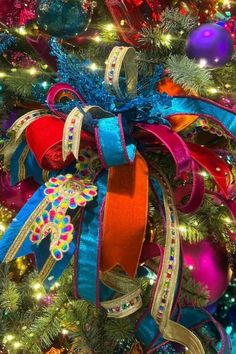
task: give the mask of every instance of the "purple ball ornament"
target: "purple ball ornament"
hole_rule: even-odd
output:
[[[192,31],[187,40],[186,45],[186,52],[187,56],[191,59],[195,59],[201,66],[212,67],[221,67],[225,65],[232,57],[234,48],[232,39],[228,31],[224,28],[219,25],[209,23],[211,24],[205,24],[200,26],[196,29]]]

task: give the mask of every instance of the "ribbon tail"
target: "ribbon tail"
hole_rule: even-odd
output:
[[[144,159],[137,153],[136,157],[133,164],[114,167],[109,169],[108,186],[107,195],[105,204],[103,228],[102,250],[101,269],[103,272],[111,269],[119,264],[132,278],[135,275],[138,265],[146,230],[148,199],[148,168]],[[127,217],[129,220],[127,223]]]
[[[74,262],[75,272],[75,277],[74,281],[76,297],[80,297],[97,305],[98,307],[100,304],[100,286],[99,279],[100,261],[101,245],[102,221],[105,195],[107,190],[106,186],[107,182],[107,172],[103,171],[98,177],[96,183],[99,192],[96,200],[93,201],[88,204],[81,216],[79,230],[78,232],[76,249]]]

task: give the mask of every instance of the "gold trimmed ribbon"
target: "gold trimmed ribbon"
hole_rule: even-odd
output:
[[[14,153],[21,142],[22,140],[22,135],[26,128],[34,121],[45,115],[51,113],[47,110],[40,109],[38,110],[34,110],[25,114],[16,120],[9,129],[8,128],[7,134],[10,138],[4,146],[0,149],[0,155],[4,155],[4,165],[7,170],[9,167],[11,158]]]
[[[109,93],[117,95],[121,100],[127,97],[134,97],[136,94],[136,89],[138,81],[138,67],[136,61],[136,50],[132,47],[123,47],[116,46],[112,50],[108,58],[106,67],[105,72],[105,84]],[[123,67],[124,71],[126,80],[126,92],[121,88],[120,81],[121,73]]]
[[[63,134],[63,138],[62,151],[63,161],[65,161],[70,153],[74,154],[75,159],[78,159],[79,150],[81,133],[84,116],[84,115],[76,106],[69,114],[67,117],[64,127]]]
[[[5,256],[3,260],[5,263],[12,261],[15,257],[23,243],[26,237],[30,231],[34,223],[37,216],[42,214],[42,213],[47,207],[50,203],[46,198],[44,198],[37,207],[28,218],[18,234],[16,236],[14,241]]]
[[[175,291],[179,273],[180,243],[178,216],[176,208],[172,189],[168,181],[164,175],[159,169],[155,170],[151,168],[151,170],[157,178],[162,188],[165,212],[166,216],[166,239],[163,263],[161,270],[155,289],[153,299],[154,299],[151,310],[151,314],[158,324],[160,329],[160,331],[165,339],[179,343],[188,349],[188,354],[204,354],[205,352],[201,343],[195,334],[183,326],[171,320],[170,319],[173,304],[175,295]]]
[[[113,299],[108,301],[101,302],[102,307],[106,309],[109,317],[116,318],[122,318],[128,316],[136,311],[141,308],[142,304],[141,292],[141,288],[138,282],[129,278],[123,274],[112,271],[101,274],[101,279],[104,284],[120,293],[125,295]]]
[[[82,127],[85,116],[86,113],[90,113],[92,117],[96,119],[100,118],[104,118],[113,116],[114,115],[104,110],[98,106],[85,106],[80,110],[76,107],[70,112],[66,119],[64,128],[63,133],[63,139],[62,150],[63,160],[65,161],[70,153],[72,153],[77,161],[78,158],[80,145]]]

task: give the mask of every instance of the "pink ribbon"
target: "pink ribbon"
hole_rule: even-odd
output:
[[[204,179],[200,174],[201,170],[198,165],[195,161],[192,161],[192,169],[193,181],[192,185],[188,184],[175,190],[175,197],[178,210],[184,213],[192,213],[196,211],[201,205],[204,197],[205,189],[204,183]],[[180,204],[181,200],[184,200],[182,199],[188,195],[190,195],[190,196],[188,200],[184,205]]]
[[[179,135],[173,131],[169,127],[162,125],[153,125],[140,123],[135,125],[145,131],[151,134],[164,144],[164,145],[169,151],[174,159],[176,166],[176,178],[181,176],[182,172],[191,171],[192,165],[192,159],[188,147]]]
[[[54,84],[49,90],[47,96],[47,103],[50,110],[56,114],[64,119],[65,119],[67,115],[57,110],[55,105],[57,98],[57,96],[61,93],[66,92],[64,91],[69,92],[73,94],[79,99],[82,104],[86,104],[86,102],[82,96],[72,87],[69,85],[65,83],[56,83],[58,84]]]

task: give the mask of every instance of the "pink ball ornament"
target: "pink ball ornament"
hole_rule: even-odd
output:
[[[183,242],[183,252],[184,264],[191,270],[191,274],[194,280],[203,285],[207,287],[209,292],[209,305],[217,301],[227,289],[231,276],[231,272],[229,266],[228,258],[225,250],[217,244],[213,242],[209,239],[206,239],[196,244],[190,244],[186,242]]]
[[[31,178],[25,180],[21,182],[14,186],[11,186],[10,181],[10,176],[9,174],[5,172],[0,168],[0,203],[4,206],[14,210],[14,211],[18,212],[24,205],[27,201],[38,188],[39,187],[37,183]]]

